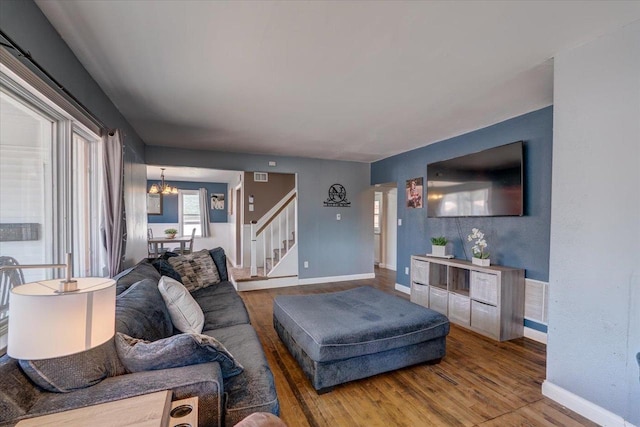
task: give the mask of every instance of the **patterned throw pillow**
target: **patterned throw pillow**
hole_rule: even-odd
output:
[[[220,283],[220,279],[218,271],[208,251],[204,248],[203,250],[190,254],[169,258],[168,261],[181,277],[183,284],[190,292],[207,287],[214,284]]]

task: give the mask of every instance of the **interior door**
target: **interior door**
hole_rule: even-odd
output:
[[[235,254],[236,266],[242,266],[242,203],[241,188],[237,187],[235,195],[235,208],[236,216],[235,214],[236,222],[235,226],[236,244],[236,256]]]

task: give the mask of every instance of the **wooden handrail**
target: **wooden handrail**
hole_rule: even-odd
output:
[[[296,198],[297,194],[298,193],[294,193],[274,214],[270,217],[268,221],[266,221],[264,225],[260,227],[256,233],[256,236],[260,235],[268,225],[272,223],[275,219],[289,204],[292,200]]]

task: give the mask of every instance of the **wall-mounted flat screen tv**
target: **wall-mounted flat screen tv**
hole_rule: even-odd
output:
[[[516,216],[524,215],[523,198],[523,142],[520,141],[467,155],[433,163],[427,164],[427,217]]]

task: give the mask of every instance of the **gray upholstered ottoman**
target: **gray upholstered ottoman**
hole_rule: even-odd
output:
[[[446,316],[403,299],[369,287],[362,287],[340,292],[298,296],[277,296],[274,300],[274,326],[281,339],[298,362],[316,390],[320,392],[328,391],[335,385],[423,362],[438,362],[445,355],[446,337],[449,331],[449,322]]]

